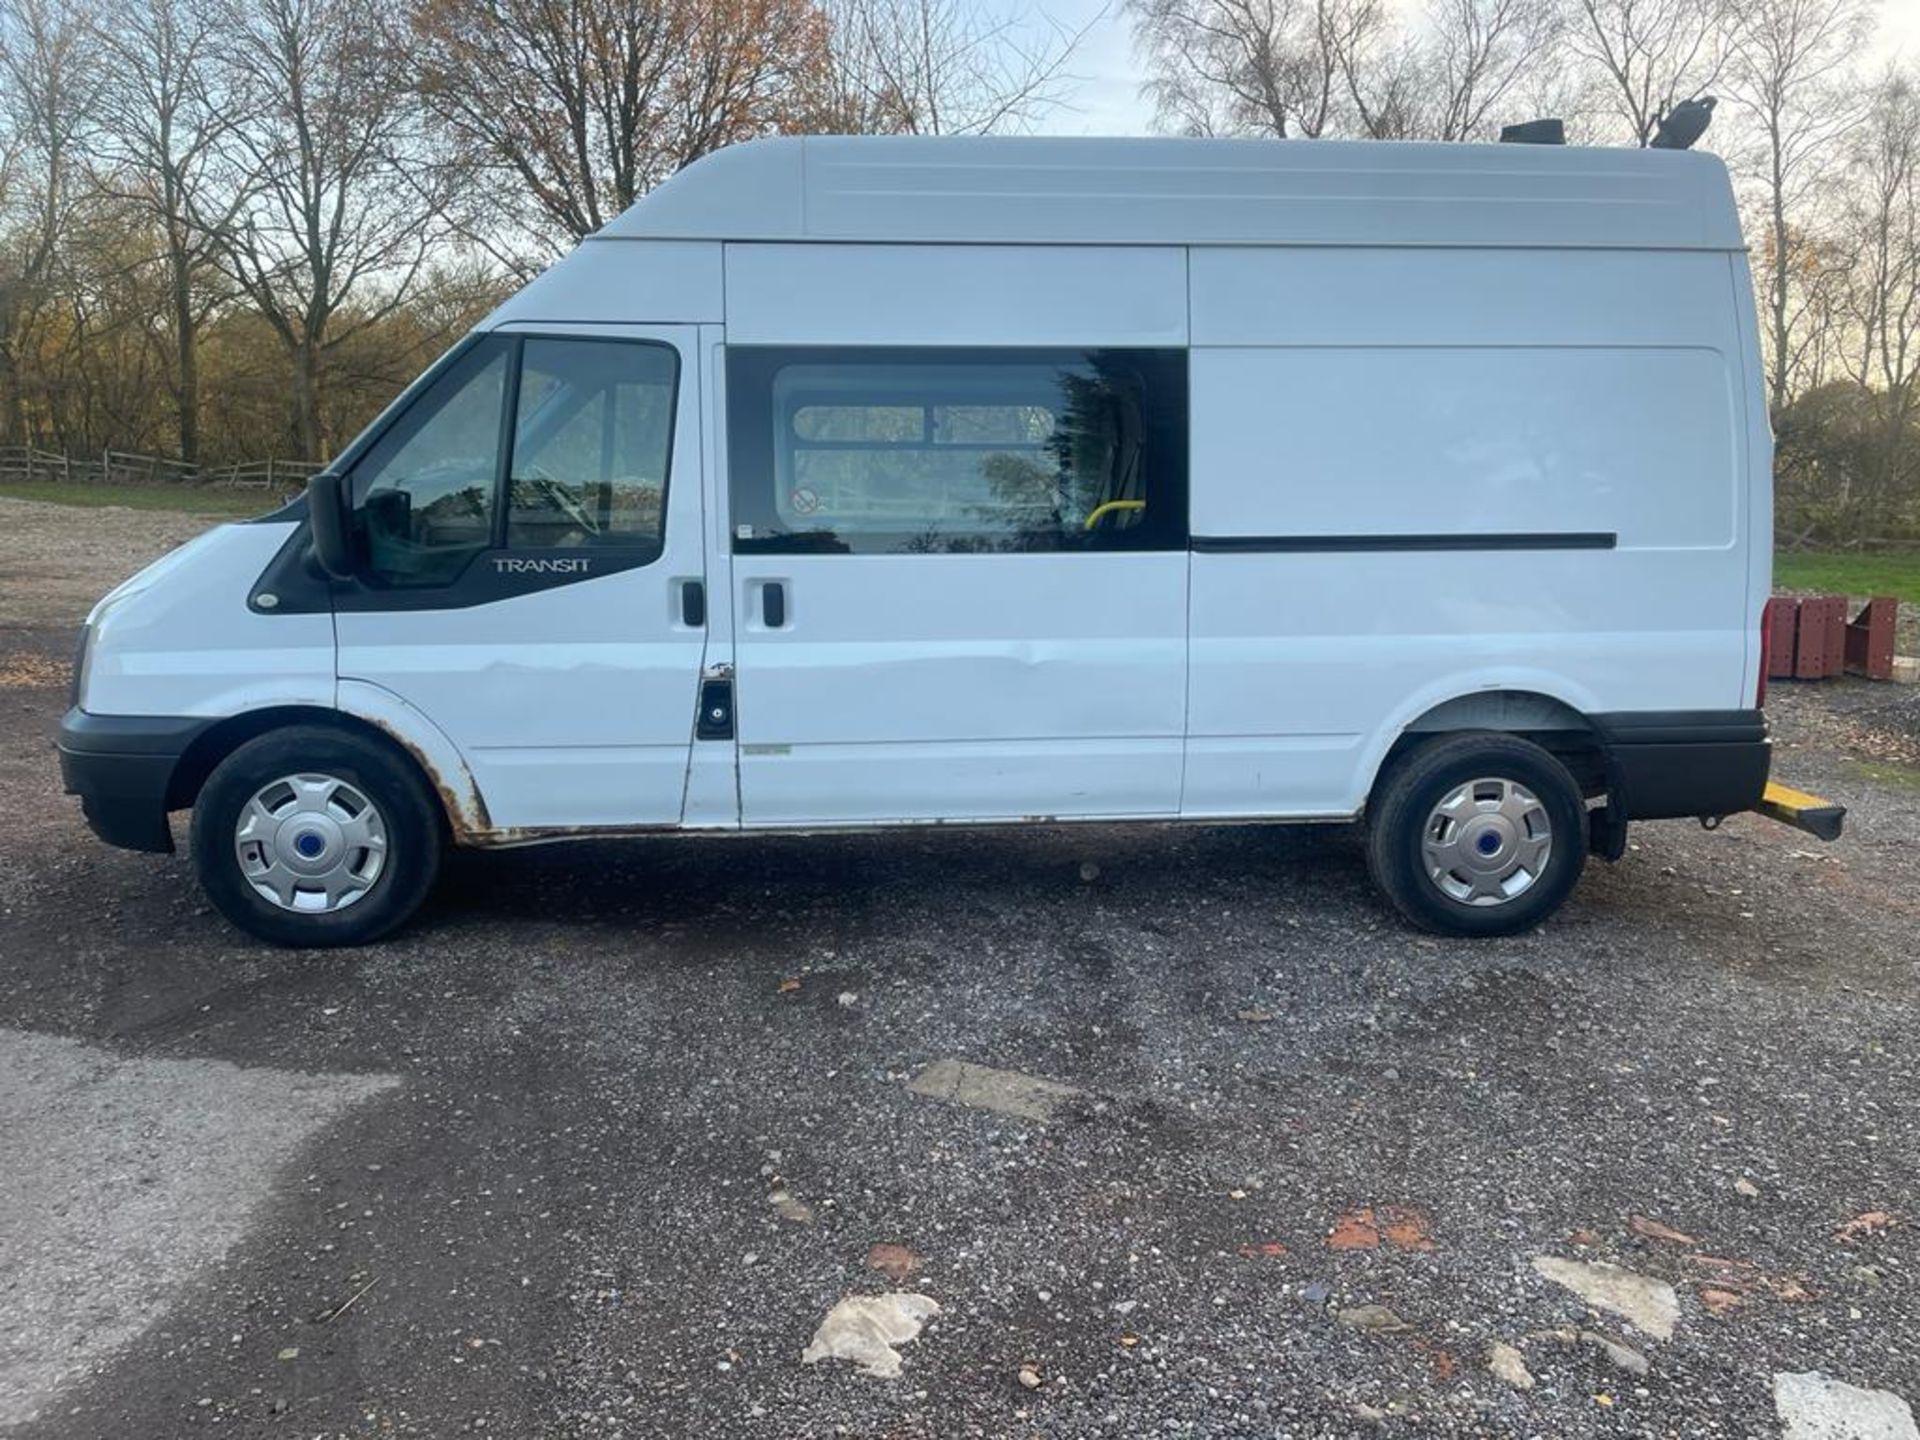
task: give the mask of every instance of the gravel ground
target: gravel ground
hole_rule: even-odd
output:
[[[1355,838],[1342,830],[1242,827],[632,842],[459,856],[422,918],[396,940],[353,953],[274,953],[228,930],[196,896],[183,859],[110,852],[86,835],[50,759],[75,619],[88,598],[176,534],[168,517],[33,512],[9,504],[0,524],[0,1025],[89,1043],[118,1065],[204,1061],[311,1076],[397,1076],[282,1158],[260,1148],[261,1199],[227,1250],[169,1284],[152,1326],[85,1364],[18,1434],[39,1437],[203,1434],[611,1436],[1776,1436],[1773,1375],[1811,1370],[1920,1401],[1920,1066],[1913,1039],[1920,1010],[1920,692],[1850,682],[1774,687],[1779,775],[1851,806],[1848,838],[1831,848],[1756,818],[1639,826],[1623,863],[1594,866],[1561,918],[1529,937],[1467,945],[1411,935],[1368,892]],[[799,1355],[841,1297],[897,1290],[939,1302],[892,1381]],[[1660,1341],[1539,1275],[1536,1256],[1613,1262],[1674,1287],[1678,1324]],[[941,1058],[1041,1076],[1078,1090],[1042,1121],[918,1095],[906,1082]],[[20,553],[50,567],[55,525],[89,529],[88,556],[23,585]],[[1490,1345],[1515,1345],[1535,1384],[1522,1391],[1487,1371]],[[21,1308],[34,1271],[0,1251],[0,1297]],[[897,1281],[868,1264],[873,1245],[906,1246],[915,1269]],[[1600,1330],[1650,1362],[1642,1375],[1576,1338]],[[153,1165],[196,1166],[196,1146],[154,1144]],[[36,1153],[3,1135],[0,1169]]]

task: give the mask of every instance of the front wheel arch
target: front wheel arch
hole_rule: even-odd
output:
[[[452,833],[444,787],[414,753],[376,725],[338,710],[307,706],[278,706],[249,711],[221,720],[197,737],[177,761],[168,782],[166,805],[168,812],[193,808],[207,780],[219,764],[249,741],[277,730],[297,727],[330,728],[382,746],[412,769],[422,784],[437,798],[443,835]]]

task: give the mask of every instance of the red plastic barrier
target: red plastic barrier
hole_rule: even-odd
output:
[[[1846,624],[1844,638],[1844,659],[1847,670],[1875,679],[1892,679],[1898,606],[1896,597],[1879,596],[1872,598],[1855,618]]]
[[[1840,673],[1844,662],[1844,623],[1845,601],[1839,597],[1822,596],[1803,599],[1799,607],[1794,675],[1798,679],[1822,679]]]
[[[1795,672],[1795,651],[1800,601],[1795,597],[1776,596],[1768,601],[1766,628],[1767,643],[1766,672],[1770,679],[1791,678]]]
[[[1769,599],[1766,622],[1767,645],[1766,664],[1768,678],[1822,679],[1839,676],[1849,671],[1876,679],[1892,678],[1898,601],[1892,597],[1873,597],[1854,619],[1848,620],[1848,601],[1842,596],[1793,597],[1777,596]]]

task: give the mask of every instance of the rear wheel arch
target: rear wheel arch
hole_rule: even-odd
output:
[[[1376,768],[1368,789],[1369,809],[1392,773],[1423,747],[1442,737],[1468,732],[1510,735],[1534,743],[1564,764],[1588,798],[1606,795],[1613,787],[1606,740],[1588,716],[1566,700],[1541,691],[1517,687],[1473,691],[1432,704],[1401,726]]]

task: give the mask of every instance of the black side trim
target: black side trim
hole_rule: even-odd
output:
[[[304,614],[330,611],[380,613],[463,609],[496,602],[547,589],[597,579],[654,564],[664,553],[664,542],[648,539],[631,545],[483,551],[473,556],[459,577],[448,586],[383,589],[356,582],[334,582],[321,571],[312,551],[310,528],[304,519],[256,579],[249,595],[249,609],[261,614]]]
[[[1619,805],[1626,819],[1655,819],[1727,815],[1754,808],[1765,790],[1770,767],[1770,746],[1762,713],[1756,710],[1724,711],[1617,712],[1589,717],[1608,748],[1610,803]]]
[[[57,745],[65,792],[79,796],[89,828],[104,842],[121,848],[164,853],[175,849],[168,824],[166,800],[170,778],[187,746],[214,723],[203,718],[96,716],[71,708],[63,720]]]
[[[1762,710],[1732,710],[1728,711],[1644,711],[1599,713],[1588,718],[1607,741],[1618,744],[1687,743],[1749,743],[1766,740],[1768,731]]]
[[[1551,532],[1547,533],[1309,535],[1288,536],[1192,536],[1191,550],[1201,553],[1324,553],[1457,551],[1574,550],[1616,549],[1618,538],[1615,532]]]
[[[57,742],[61,750],[79,754],[128,754],[159,755],[178,758],[194,740],[215,722],[203,718],[97,715],[73,708],[64,715]]]

